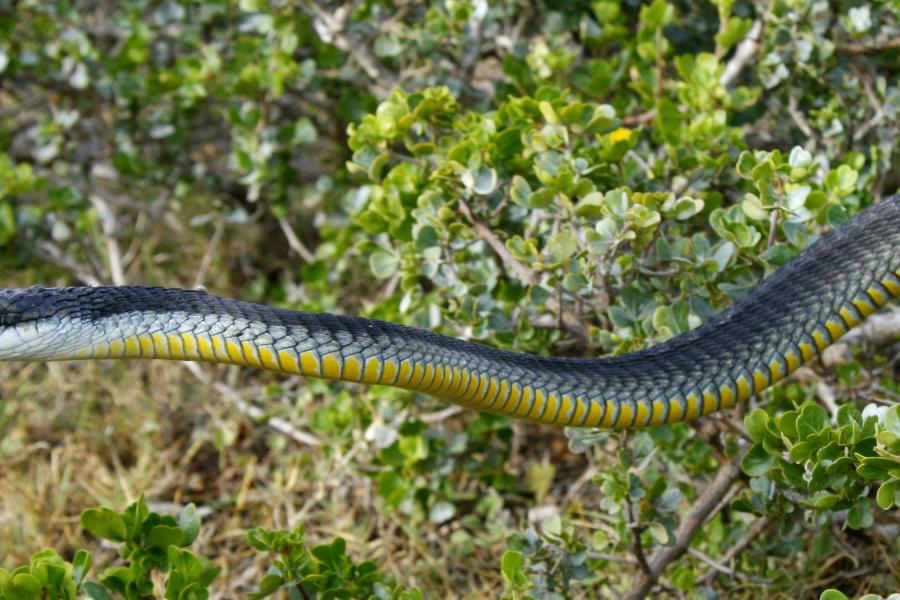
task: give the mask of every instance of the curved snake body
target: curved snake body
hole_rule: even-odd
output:
[[[694,330],[648,349],[626,355],[592,359],[533,356],[498,349],[392,323],[348,316],[299,312],[226,299],[198,291],[139,287],[101,287],[0,289],[0,360],[48,360],[126,358],[159,358],[230,363],[335,380],[389,385],[426,393],[476,410],[558,425],[593,427],[634,428],[691,419],[730,407],[778,381],[900,293],[900,195],[892,196],[826,235],[720,315]]]

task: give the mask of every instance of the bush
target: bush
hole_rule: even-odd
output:
[[[809,0],[764,4],[731,0],[702,4],[671,2],[493,3],[450,0],[408,3],[206,2],[22,3],[0,9],[0,259],[8,286],[114,282],[208,288],[217,293],[290,308],[382,318],[529,353],[586,356],[634,351],[690,330],[718,313],[826,231],[898,188],[896,143],[900,136],[896,3],[873,0],[853,6]],[[503,595],[520,598],[640,595],[650,590],[697,595],[824,597],[897,591],[897,576],[881,557],[898,553],[897,409],[896,340],[808,368],[753,400],[749,411],[624,435],[552,429],[450,409],[423,395],[211,367],[191,372],[171,363],[3,366],[0,412],[0,515],[0,563],[30,565],[0,574],[0,597],[147,595],[162,578],[174,597],[262,595],[284,586],[294,595],[394,597]],[[211,514],[202,530],[165,516],[192,503]],[[91,586],[85,577],[93,558],[108,567]],[[93,536],[116,542],[118,557]]]

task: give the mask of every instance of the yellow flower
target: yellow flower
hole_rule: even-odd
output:
[[[619,128],[614,131],[610,133],[610,142],[614,144],[621,141],[626,141],[630,140],[632,134],[632,130],[625,128]]]

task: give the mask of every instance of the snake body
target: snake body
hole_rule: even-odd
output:
[[[621,356],[587,359],[536,356],[506,351],[392,323],[358,317],[293,311],[218,297],[201,291],[140,287],[96,287],[0,289],[0,360],[51,360],[129,358],[158,358],[229,363],[335,380],[394,386],[426,393],[476,410],[557,425],[584,427],[634,428],[687,420],[735,405],[778,381],[900,293],[900,196],[895,194],[820,239],[714,319],[689,332],[648,349]]]

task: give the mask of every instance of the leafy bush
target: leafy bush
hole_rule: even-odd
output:
[[[896,3],[878,0],[847,5],[815,1],[516,3],[446,0],[405,3],[163,2],[22,3],[0,6],[0,259],[6,285],[136,283],[190,287],[296,309],[341,312],[386,319],[529,353],[586,356],[633,351],[683,333],[708,320],[826,231],[898,188],[896,143],[900,136]],[[752,401],[749,411],[625,435],[549,429],[451,409],[421,395],[235,370],[134,363],[3,367],[0,393],[0,515],[0,563],[29,565],[0,574],[0,597],[170,594],[174,598],[279,593],[415,598],[419,596],[636,597],[653,591],[707,597],[833,597],[897,591],[898,578],[882,558],[897,554],[897,408],[897,337],[844,353],[841,365],[814,364]],[[177,520],[150,511],[142,500],[123,511],[88,509],[78,528],[70,525],[88,506],[127,506],[142,490],[153,502],[196,503],[210,514],[202,536],[189,509]],[[107,567],[95,581],[86,578],[94,559]],[[115,557],[93,535],[118,545]]]

